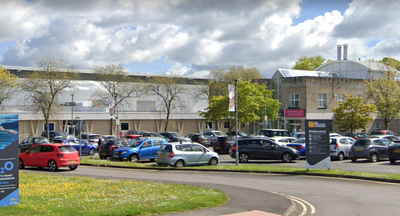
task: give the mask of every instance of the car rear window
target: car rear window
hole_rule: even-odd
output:
[[[357,140],[354,144],[354,146],[366,146],[370,145],[371,141],[367,139],[363,140]]]
[[[167,152],[171,152],[172,150],[172,145],[163,145],[159,148],[162,150]]]
[[[100,135],[89,135],[89,139],[99,139],[100,137]]]
[[[58,147],[61,153],[62,152],[76,152],[76,149],[71,146],[61,146],[59,147]]]

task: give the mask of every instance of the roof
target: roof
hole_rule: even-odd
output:
[[[279,69],[278,67],[278,72],[280,72],[281,73],[283,77],[289,78],[290,77],[319,77],[336,78],[340,78],[339,74],[333,72],[315,71],[300,70],[284,69]]]

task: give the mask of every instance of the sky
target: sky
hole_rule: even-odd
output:
[[[174,74],[197,77],[206,77],[210,70],[218,68],[223,69],[233,66],[256,67],[265,78],[270,78],[278,68],[292,68],[299,57],[320,55],[327,59],[337,59],[337,44],[348,44],[348,52],[349,60],[379,60],[385,57],[392,57],[400,60],[400,40],[399,15],[400,1],[395,0],[203,0],[26,0],[0,0],[1,9],[0,18],[0,64],[4,66],[12,66],[35,67],[39,57],[49,55],[66,60],[78,69],[90,70],[95,66],[111,63],[122,63],[130,72],[152,74]]]

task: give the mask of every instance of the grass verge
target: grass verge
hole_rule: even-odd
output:
[[[229,200],[228,196],[219,190],[183,185],[178,185],[125,180],[105,179],[101,179],[86,177],[40,174],[32,173],[21,171],[19,188],[20,192],[20,204],[16,206],[1,207],[1,215],[113,215],[156,215],[165,214],[173,212],[179,212],[221,205]]]
[[[180,169],[202,170],[229,171],[254,172],[279,173],[289,174],[308,175],[316,175],[334,177],[341,177],[363,179],[367,179],[381,181],[397,182],[400,183],[400,174],[385,174],[365,172],[353,171],[348,171],[337,169],[328,170],[324,169],[314,169],[300,168],[290,167],[274,166],[260,165],[240,164],[239,166],[235,166],[231,165],[224,166],[220,165],[216,166],[205,166],[185,167]],[[107,166],[135,167],[136,168],[163,169],[177,169],[169,166],[168,167],[155,165],[156,164],[139,163],[135,163],[118,161],[102,160],[98,158],[94,157],[83,157],[81,163],[84,164],[89,164]]]

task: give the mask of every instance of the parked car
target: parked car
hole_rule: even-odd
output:
[[[305,132],[297,132],[297,133],[294,137],[297,139],[301,138],[305,138]]]
[[[352,145],[353,145],[355,141],[353,138],[349,137],[330,137],[330,154],[331,158],[334,158],[341,161],[342,160],[346,157],[349,157],[350,149]]]
[[[356,132],[352,133],[346,133],[345,136],[353,138],[355,140],[358,138],[364,138],[368,137],[368,134],[361,132]]]
[[[290,143],[291,143],[297,139],[294,137],[270,137],[269,139],[273,141],[274,141],[281,146],[285,146]]]
[[[337,133],[329,133],[329,137],[342,137],[342,135]]]
[[[165,137],[165,140],[169,139],[169,142],[181,142],[179,141],[186,142],[191,142],[191,139],[183,136],[181,133],[177,132],[162,132],[158,133]]]
[[[99,151],[99,155],[100,159],[104,159],[111,158],[112,160],[113,153],[115,150],[121,147],[125,147],[128,143],[128,140],[126,139],[114,139],[112,140],[106,140],[105,143],[100,146]]]
[[[66,139],[73,138],[73,136],[67,135],[69,134],[63,131],[49,131],[49,141],[52,142],[53,142],[53,139]],[[46,137],[47,139],[47,136],[46,131],[43,131],[41,135],[42,137]]]
[[[143,130],[129,130],[125,132],[125,135],[133,135],[140,134],[149,133],[147,131]]]
[[[387,139],[375,138],[359,138],[361,139],[357,139],[355,143],[351,146],[350,153],[350,157],[353,163],[357,161],[357,159],[364,158],[368,159],[373,162],[376,162],[384,158],[388,158],[388,146],[390,145],[390,141],[386,140]]]
[[[229,131],[231,132],[227,132],[226,135],[231,136],[235,136],[237,135],[239,137],[246,137],[250,136],[246,133],[242,131],[238,131],[236,134],[236,131]]]
[[[196,133],[192,134],[188,134],[184,137],[190,138],[192,142],[200,143],[201,144],[206,147],[210,147],[211,145],[210,139],[209,139],[202,134]]]
[[[158,148],[163,144],[168,142],[164,139],[148,137],[140,137],[138,138],[133,140],[128,143],[126,147],[122,147],[115,150],[114,149],[113,158],[115,160],[127,160],[133,163],[135,163],[141,160],[149,159],[149,160],[153,161],[156,159]]]
[[[61,140],[61,143],[63,143],[71,146],[77,150],[79,154],[80,150],[81,152],[81,154],[86,154],[92,156],[96,153],[96,149],[98,149],[92,144],[88,143],[85,141],[76,138],[72,138],[74,139]]]
[[[295,149],[299,151],[300,156],[304,156],[305,158],[306,154],[306,139],[304,138],[299,138],[301,139],[297,139],[291,143],[286,145],[286,147],[289,147]]]
[[[158,165],[169,165],[177,167],[181,167],[185,166],[205,164],[213,165],[217,165],[219,162],[219,157],[217,153],[211,151],[203,146],[199,144],[186,142],[182,143],[175,142],[173,143],[163,143],[161,147],[158,149],[156,161]]]
[[[213,147],[213,151],[218,153],[219,154],[225,154],[229,153],[229,144],[228,139],[229,141],[229,136],[226,134],[220,131],[216,130],[206,130],[208,131],[204,131],[202,134],[209,139],[210,139],[211,144]]]
[[[248,162],[250,160],[281,160],[286,163],[292,162],[292,161],[300,158],[300,152],[292,148],[283,147],[269,139],[265,138],[244,138],[238,140],[238,146],[239,162],[244,163]],[[232,151],[229,155],[233,158],[237,158],[235,156],[236,146],[234,146]]]
[[[386,130],[374,130],[376,131],[372,131],[370,134],[371,136],[378,135],[391,135],[396,136],[396,133],[392,132],[394,131]]]
[[[125,135],[123,138],[127,139],[132,140],[136,139],[138,137],[144,137],[142,135],[136,134],[128,134],[130,135]]]
[[[280,129],[263,129],[252,135],[254,137],[266,136],[269,137],[274,137],[278,136],[283,137],[290,137],[291,135],[288,130]]]
[[[48,139],[44,137],[29,137],[25,139],[19,144],[19,153],[24,152],[30,148],[35,146],[38,145],[42,144],[46,144],[50,143]]]
[[[100,138],[100,135],[98,134],[93,134],[83,133],[77,136],[79,137],[76,138],[79,138],[88,143],[93,144],[96,148],[97,150],[98,146],[98,142]]]
[[[105,141],[109,140],[118,139],[118,137],[114,135],[102,135],[103,140]]]
[[[390,145],[388,147],[388,154],[389,160],[391,164],[395,164],[396,162],[396,160],[400,160],[400,142],[396,141],[397,142],[394,142]]]
[[[56,144],[43,144],[31,148],[26,151],[19,154],[19,168],[23,170],[26,166],[41,167],[48,167],[49,171],[57,171],[61,167],[69,167],[70,170],[76,170],[80,164],[80,159],[78,151],[70,145]]]

